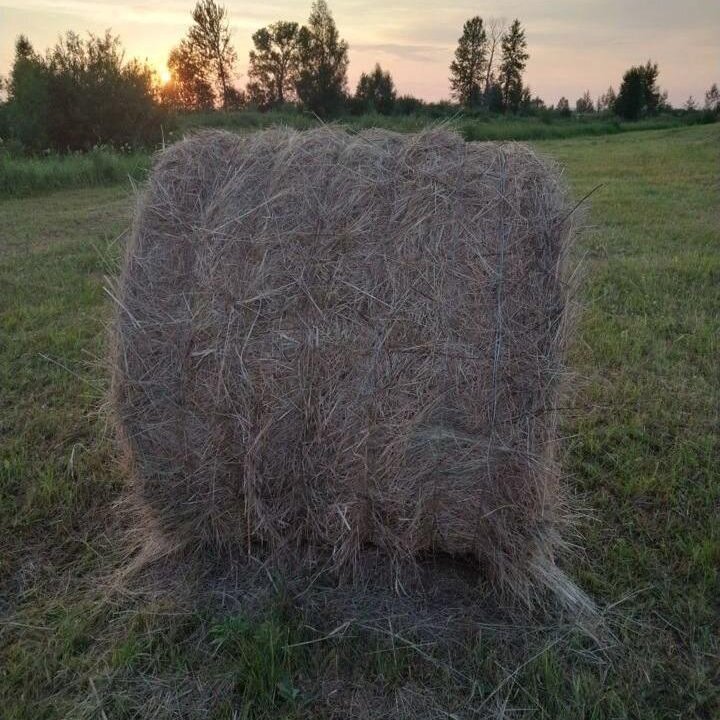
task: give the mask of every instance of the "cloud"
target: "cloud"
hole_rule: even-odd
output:
[[[142,5],[127,5],[109,2],[92,2],[88,0],[5,0],[1,8],[47,15],[68,15],[80,17],[89,22],[103,22],[109,25],[120,23],[154,24],[163,26],[174,25],[187,26],[190,14],[186,5],[172,2]]]
[[[351,50],[366,53],[380,53],[406,61],[425,62],[436,62],[447,55],[447,48],[444,46],[439,46],[424,44],[394,43],[390,42],[382,43],[360,43],[354,42],[351,47]]]
[[[448,95],[447,69],[465,20],[479,13],[486,19],[493,17],[519,18],[526,28],[530,55],[526,78],[536,92],[553,102],[561,94],[574,97],[588,86],[595,94],[618,82],[625,67],[652,58],[660,63],[662,85],[669,88],[673,102],[682,103],[690,92],[699,97],[720,75],[720,55],[717,51],[720,34],[720,2],[713,0],[504,0],[455,0],[442,6],[435,0],[328,0],[342,37],[349,41],[352,61],[350,70],[353,77],[379,59],[404,87],[429,99]],[[192,0],[21,0],[0,0],[0,73],[6,73],[12,58],[12,37],[25,32],[39,49],[54,44],[59,33],[69,28],[98,33],[107,28],[120,35],[129,56],[147,57],[159,67],[191,22]],[[279,19],[306,21],[312,0],[266,0],[262,4],[223,0],[228,7],[233,38],[241,59],[247,57],[252,31]]]

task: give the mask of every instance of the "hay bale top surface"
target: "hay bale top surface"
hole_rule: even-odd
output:
[[[160,156],[141,200],[118,292],[119,308],[115,329],[113,403],[132,463],[134,491],[178,543],[292,555],[345,572],[357,573],[364,548],[375,548],[397,565],[436,551],[476,558],[497,583],[525,594],[536,567],[550,568],[563,512],[555,458],[557,397],[560,391],[568,313],[564,266],[571,231],[567,201],[557,171],[522,144],[465,143],[458,135],[439,128],[412,136],[371,129],[353,136],[335,128],[308,131],[272,130],[242,137],[223,132],[205,132],[172,146]]]

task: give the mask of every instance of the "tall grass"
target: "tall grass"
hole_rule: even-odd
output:
[[[402,132],[417,132],[429,126],[441,124],[454,129],[468,141],[547,140],[614,134],[635,131],[671,128],[712,121],[714,117],[701,113],[686,115],[667,115],[631,123],[611,118],[583,117],[560,118],[550,115],[510,118],[478,114],[436,117],[427,113],[399,116],[386,116],[374,114],[342,117],[332,122],[353,131],[377,127]],[[22,197],[58,189],[106,186],[143,178],[151,164],[150,150],[124,154],[102,148],[83,155],[53,155],[45,157],[16,157],[0,154],[0,198]],[[199,112],[178,116],[175,129],[164,137],[166,142],[173,142],[187,134],[205,128],[222,128],[235,132],[243,133],[274,126],[286,126],[302,130],[319,126],[322,122],[314,115],[294,110],[281,110],[264,113],[252,110],[233,112]]]
[[[343,116],[332,122],[353,131],[377,127],[402,132],[416,132],[433,125],[443,124],[454,128],[468,140],[532,140],[559,139],[590,135],[603,135],[623,132],[677,127],[707,120],[702,114],[678,116],[669,114],[637,122],[623,122],[614,118],[589,116],[564,118],[549,114],[533,117],[506,117],[477,113],[450,115],[438,115],[423,113],[398,116],[386,116],[371,113],[358,116]],[[321,121],[312,114],[289,110],[263,113],[251,109],[237,112],[207,112],[182,115],[178,117],[178,135],[206,127],[223,128],[236,131],[250,131],[272,126],[287,126],[303,130],[320,125]]]
[[[146,153],[123,154],[108,150],[100,149],[86,154],[54,155],[43,157],[27,157],[15,158],[7,156],[0,156],[0,198],[23,197],[37,193],[59,189],[106,186],[118,184],[127,181],[129,177],[137,181],[144,176],[150,166],[151,156]]]
[[[457,130],[469,141],[507,141],[511,140],[522,141],[564,139],[586,136],[595,136],[647,130],[664,129],[679,127],[688,123],[681,119],[669,116],[632,123],[622,122],[614,118],[598,119],[571,118],[567,119],[529,118],[521,119],[508,119],[502,122],[463,120],[457,121]]]

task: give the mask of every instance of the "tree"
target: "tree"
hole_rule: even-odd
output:
[[[228,86],[225,98],[225,109],[230,110],[239,110],[243,108],[247,105],[247,95],[245,91],[232,86]]]
[[[410,115],[421,112],[425,104],[422,100],[410,95],[404,95],[396,98],[394,105],[395,113],[401,115]]]
[[[3,78],[0,77],[0,157],[3,153],[3,140],[9,136],[8,111],[8,106],[5,93],[7,88],[7,81]]]
[[[667,90],[664,90],[658,94],[658,99],[657,104],[655,108],[655,112],[671,111],[673,109],[671,104],[669,100],[669,95]]]
[[[125,62],[119,39],[108,32],[101,36],[90,35],[87,40],[69,31],[43,58],[36,54],[25,38],[19,38],[10,82],[9,101],[9,127],[11,135],[21,141],[28,150],[38,151],[49,147],[59,151],[88,150],[97,145],[137,146],[153,143],[160,138],[160,127],[165,118],[156,102],[152,70],[136,61]]]
[[[216,97],[208,73],[206,65],[195,47],[186,40],[182,40],[179,45],[172,49],[168,58],[167,65],[171,75],[171,80],[161,89],[161,99],[168,105],[175,108],[193,110],[211,109],[214,105]]]
[[[43,60],[34,50],[26,36],[20,34],[15,43],[15,56],[7,84],[8,102],[7,115],[8,131],[25,147],[35,150],[46,148],[48,142],[46,116],[49,105],[49,73]]]
[[[531,99],[530,104],[530,110],[537,112],[546,109],[545,103],[543,99],[536,95]]]
[[[597,112],[599,113],[613,110],[616,100],[616,93],[611,85],[606,92],[599,96],[596,104]]]
[[[570,106],[569,105],[569,101],[563,95],[558,101],[557,106],[557,110],[560,115],[564,117],[569,117],[571,114]]]
[[[299,69],[296,90],[302,105],[322,117],[328,117],[337,113],[344,103],[346,95],[348,58],[348,44],[340,38],[334,20],[325,0],[314,0],[307,26],[302,27],[298,34]]]
[[[84,40],[74,33],[68,32],[48,54],[50,106],[48,112],[49,131],[52,144],[58,149],[88,149],[99,144],[126,145],[141,145],[158,139],[162,117],[156,104],[152,69],[134,60],[126,63],[119,38],[107,32],[99,37],[91,34]]]
[[[713,83],[710,89],[706,92],[704,106],[705,110],[717,113],[720,113],[720,92],[716,83]]]
[[[201,63],[203,79],[207,81],[212,78],[216,95],[223,107],[227,107],[230,98],[229,91],[237,55],[231,41],[226,8],[217,4],[212,0],[199,0],[192,13],[193,23],[188,32],[185,40],[189,53]]]
[[[503,113],[504,107],[502,92],[502,89],[497,82],[492,82],[485,94],[484,101],[485,106],[490,113]]]
[[[489,105],[488,96],[495,81],[494,73],[497,60],[497,52],[498,48],[506,29],[506,20],[497,18],[490,18],[487,24],[488,44],[488,59],[486,65],[486,70],[484,91],[486,104]]]
[[[522,75],[529,58],[525,32],[517,18],[511,25],[509,30],[503,37],[501,47],[502,52],[498,79],[502,92],[505,108],[514,112],[518,110],[522,97]]]
[[[659,74],[659,69],[657,63],[652,63],[649,59],[644,68],[644,96],[646,112],[651,115],[654,114],[667,104],[667,93],[661,92],[657,85],[657,81]]]
[[[579,114],[586,114],[593,113],[595,109],[589,90],[583,94],[583,96],[576,101],[576,112]]]
[[[684,110],[691,112],[698,110],[698,106],[697,102],[692,95],[690,95],[684,105]]]
[[[655,114],[663,103],[663,97],[657,86],[657,79],[659,74],[658,65],[649,61],[644,65],[632,67],[625,72],[618,95],[613,107],[617,115],[627,120],[636,120],[643,116]]]
[[[520,100],[518,108],[520,113],[524,113],[526,114],[532,109],[533,105],[532,106],[533,101],[531,89],[529,86],[523,86]]]
[[[369,110],[384,114],[390,114],[393,110],[396,97],[396,93],[393,81],[389,72],[383,71],[378,63],[370,74],[361,74],[355,94],[355,100],[363,110]]]
[[[487,35],[482,20],[478,15],[464,22],[462,37],[459,38],[453,61],[450,66],[450,79],[452,96],[465,107],[471,107],[479,104],[486,78],[487,62]]]
[[[294,99],[299,69],[299,56],[298,43],[299,25],[294,22],[279,21],[255,32],[252,37],[254,49],[250,51],[247,90],[250,101],[264,109],[279,105]]]

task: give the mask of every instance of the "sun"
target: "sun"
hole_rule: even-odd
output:
[[[159,76],[162,84],[167,85],[171,81],[172,77],[170,71],[166,68],[161,68],[159,71]]]

